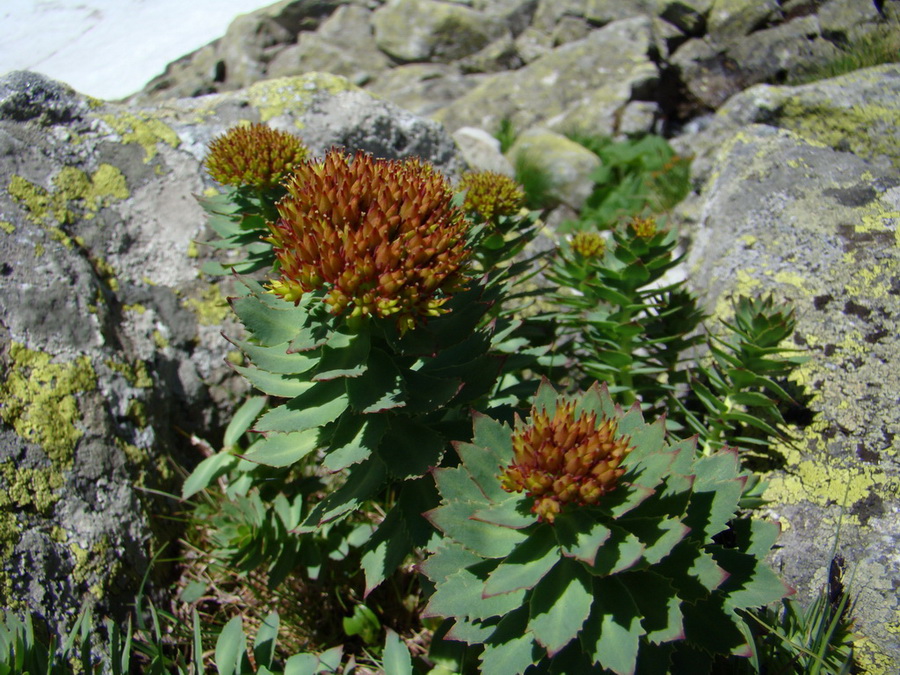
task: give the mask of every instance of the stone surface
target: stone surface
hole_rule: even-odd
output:
[[[420,156],[453,175],[462,164],[451,139],[441,127],[372,97],[340,77],[321,75],[266,81],[237,92],[172,102],[159,108],[138,108],[87,100],[63,85],[29,73],[13,73],[0,79],[0,456],[0,607],[21,610],[26,606],[60,630],[71,625],[85,599],[102,613],[123,621],[153,553],[175,534],[162,517],[172,504],[155,498],[143,488],[180,491],[173,464],[188,469],[203,457],[188,441],[192,434],[216,444],[245,386],[225,362],[231,347],[220,333],[239,334],[226,303],[231,281],[203,278],[197,270],[214,252],[200,243],[211,236],[195,196],[213,187],[200,166],[209,141],[237,122],[259,121],[302,135],[317,154],[335,145],[372,151],[383,157]]]
[[[808,426],[796,428],[797,443],[780,447],[786,466],[768,475],[767,512],[781,521],[784,529],[775,558],[777,567],[808,601],[821,588],[834,547],[847,560],[857,630],[868,639],[857,647],[868,673],[896,672],[900,660],[900,642],[894,630],[900,606],[894,587],[900,576],[900,561],[896,554],[900,533],[900,410],[897,405],[898,375],[893,364],[900,347],[900,172],[876,166],[855,155],[818,144],[796,133],[764,124],[739,128],[720,149],[700,198],[698,225],[693,229],[688,265],[690,282],[718,316],[727,316],[731,294],[773,292],[776,298],[793,302],[798,320],[795,342],[808,349],[809,361],[798,369],[794,380],[809,397],[814,416]]]
[[[514,170],[508,159],[502,154],[499,141],[484,130],[472,127],[464,127],[453,133],[453,139],[457,146],[462,158],[471,170],[478,171],[490,171],[514,177]]]

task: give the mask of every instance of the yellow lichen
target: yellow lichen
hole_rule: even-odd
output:
[[[297,115],[308,108],[316,93],[323,92],[334,94],[342,91],[356,89],[350,81],[340,76],[320,72],[318,73],[309,73],[296,77],[277,78],[258,82],[247,89],[247,96],[251,105],[259,109],[260,119],[263,123],[287,112]],[[302,122],[297,118],[296,127],[303,128]]]
[[[229,306],[227,300],[222,295],[218,285],[212,284],[205,289],[199,298],[194,297],[186,299],[182,304],[187,308],[192,310],[197,317],[200,325],[220,325],[229,313]]]
[[[13,341],[9,348],[9,365],[5,378],[0,384],[0,418],[14,429],[20,437],[41,447],[54,464],[60,468],[68,468],[72,462],[72,453],[83,432],[78,427],[81,416],[75,394],[96,389],[96,377],[89,358],[84,355],[68,362],[54,362],[50,354],[31,350]]]
[[[0,221],[0,229],[8,234],[13,234],[16,228],[13,224],[7,221]]]
[[[180,146],[180,139],[176,133],[161,120],[146,113],[123,112],[116,114],[108,114],[98,116],[104,121],[121,137],[123,144],[136,143],[144,149],[145,153],[144,162],[149,163],[158,153],[157,144],[162,142],[174,148]]]
[[[0,491],[0,510],[10,510],[33,507],[38,513],[46,515],[61,496],[55,492],[63,485],[63,476],[58,470],[48,469],[17,468],[12,461],[0,463],[0,482],[5,483],[4,489]]]

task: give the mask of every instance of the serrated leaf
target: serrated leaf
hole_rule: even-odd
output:
[[[278,613],[273,611],[266,616],[261,623],[255,638],[253,651],[256,663],[259,666],[271,667],[274,657],[279,625],[279,617]]]
[[[730,575],[716,591],[725,596],[725,602],[730,608],[745,608],[763,606],[781,599],[790,591],[784,583],[763,561],[736,549],[728,549],[715,546],[710,546],[715,561]]]
[[[530,590],[542,579],[561,558],[560,552],[552,535],[549,531],[549,526],[543,526],[534,531],[528,539],[514,550],[488,577],[485,583],[483,593],[485,597],[521,590]]]
[[[493,501],[503,501],[510,495],[501,488],[498,477],[504,467],[513,460],[512,430],[507,426],[485,415],[475,413],[473,417],[474,437],[472,443],[462,443],[456,444],[457,453],[474,482],[478,485],[486,497]]]
[[[347,381],[347,390],[350,404],[355,410],[365,413],[374,413],[405,406],[407,399],[406,390],[402,375],[391,357],[380,349],[372,349],[369,355],[365,372]]]
[[[554,523],[554,530],[557,540],[561,547],[564,555],[581,561],[590,566],[594,565],[597,553],[610,537],[610,529],[583,510],[576,509],[560,514]]]
[[[225,447],[235,446],[242,435],[251,427],[253,422],[265,406],[266,402],[266,397],[257,396],[248,398],[238,409],[234,414],[231,421],[228,425],[224,434],[223,443]]]
[[[220,675],[233,675],[241,673],[241,662],[246,652],[246,638],[243,632],[242,623],[242,617],[238,615],[229,620],[221,632],[217,640],[215,650],[215,663]]]
[[[627,472],[619,479],[624,483],[631,483],[647,489],[654,489],[668,476],[672,474],[672,466],[677,457],[676,451],[655,452],[648,454],[639,453],[639,446],[627,456],[623,466]]]
[[[637,537],[619,526],[609,524],[610,537],[600,549],[591,568],[592,573],[599,576],[612,575],[630,568],[640,560],[644,551],[644,546]]]
[[[382,416],[364,416],[344,415],[339,421],[337,429],[331,439],[328,452],[323,461],[323,466],[327,471],[335,472],[360,462],[368,458],[380,442],[387,428],[387,420]]]
[[[345,483],[333,493],[315,506],[299,529],[299,533],[314,532],[322,525],[342,517],[351,511],[359,509],[363,502],[371,498],[383,487],[386,476],[386,470],[382,461],[374,455],[365,461],[350,468],[348,477]]]
[[[420,571],[431,580],[436,583],[442,582],[451,574],[461,569],[481,562],[482,558],[450,539],[442,538],[437,547],[431,554],[419,567]]]
[[[501,502],[497,502],[483,509],[479,509],[473,513],[472,519],[514,529],[523,529],[532,525],[536,522],[536,516],[530,512],[530,506],[527,500],[519,495],[513,495]]]
[[[386,637],[383,660],[384,671],[385,675],[412,675],[413,671],[411,657],[409,651],[406,646],[395,632],[388,628],[386,631]]]
[[[317,381],[331,380],[337,378],[353,378],[358,377],[366,371],[371,342],[367,332],[348,334],[338,332],[331,335],[328,342],[322,347],[321,356],[313,379]]]
[[[684,539],[690,529],[679,520],[675,518],[660,519],[656,518],[625,518],[617,521],[618,524],[636,536],[641,541],[645,548],[643,555],[644,560],[651,565],[656,564],[673,550],[676,545]]]
[[[447,446],[445,437],[430,427],[415,420],[398,416],[390,420],[388,428],[378,448],[378,452],[393,477],[402,480],[406,480],[424,475],[431,469],[438,466]]]
[[[601,510],[611,515],[613,519],[621,517],[637,508],[655,494],[656,490],[635,484],[627,484],[623,482],[613,491],[605,496],[598,506]]]
[[[664,418],[659,418],[652,424],[647,425],[643,424],[636,430],[630,433],[630,444],[634,449],[629,456],[629,461],[634,461],[651,454],[657,454],[664,450],[666,432]],[[628,433],[623,426],[624,422],[620,424],[618,429],[620,433]]]
[[[617,417],[618,409],[610,396],[606,382],[599,386],[595,383],[584,394],[579,400],[576,407],[576,415],[580,415],[582,412],[595,413],[598,420],[605,418],[613,418]]]
[[[590,613],[593,600],[593,589],[590,576],[586,573],[581,565],[567,558],[562,558],[543,578],[534,589],[530,599],[528,627],[532,632],[536,641],[543,646],[551,657],[577,637]]]
[[[499,623],[490,638],[485,642],[483,651],[480,657],[481,665],[480,672],[493,675],[521,675],[533,664],[541,659],[541,654],[532,636],[526,629],[527,612],[523,610],[506,615]]]
[[[440,408],[452,400],[461,391],[463,384],[462,379],[458,377],[443,378],[431,376],[414,371],[407,371],[404,375],[407,402],[406,407],[409,414],[418,414],[431,412]]]
[[[232,343],[245,354],[254,365],[261,369],[272,373],[289,374],[295,375],[305,373],[318,363],[318,353],[296,353],[288,352],[288,342],[268,347],[234,339],[230,339]]]
[[[646,639],[655,644],[679,639],[683,637],[684,632],[680,598],[668,580],[651,570],[623,573],[619,578],[637,607],[642,618],[641,625],[646,635]]]
[[[186,479],[182,487],[182,499],[188,499],[198,492],[206,488],[212,482],[232,469],[238,463],[238,457],[223,451],[202,460]]]
[[[483,596],[485,578],[493,567],[493,563],[481,563],[461,570],[449,575],[443,583],[437,585],[423,612],[424,617],[466,617],[470,619],[486,619],[492,617],[505,615],[521,606],[525,598],[525,590],[489,597]]]
[[[630,675],[635,672],[640,635],[645,633],[640,620],[640,611],[624,585],[615,577],[594,579],[594,607],[586,624],[582,639],[586,651],[593,656],[594,661],[618,675]]]
[[[285,398],[293,398],[302,394],[311,389],[315,383],[310,382],[308,378],[302,375],[292,375],[278,374],[252,367],[233,365],[234,370],[240,374],[257,389],[269,395]]]
[[[741,622],[731,609],[726,606],[720,593],[715,593],[694,603],[686,603],[682,606],[686,639],[688,643],[712,653],[726,654],[743,652],[747,645],[747,639],[741,627]]]
[[[282,309],[276,309],[265,303],[255,296],[245,296],[232,299],[232,306],[237,316],[250,333],[264,345],[277,345],[292,339],[298,333],[298,327],[303,325],[306,315],[306,309],[302,307],[293,307],[288,303],[283,303],[286,307]]]
[[[264,440],[255,444],[250,452],[243,456],[247,460],[256,463],[274,467],[284,467],[292,465],[315,450],[319,444],[319,430],[314,428],[297,432],[283,433],[269,433]]]
[[[459,543],[485,558],[497,558],[507,556],[513,549],[524,541],[527,535],[521,531],[471,520],[472,508],[470,504],[458,502],[452,502],[427,513],[429,521]]]
[[[713,557],[708,553],[697,548],[693,543],[685,542],[674,549],[672,553],[657,564],[653,569],[667,578],[676,588],[680,598],[689,603],[708,596],[710,592],[716,589],[728,577],[727,572],[717,565]]]
[[[473,508],[472,504],[483,504],[484,496],[477,484],[472,480],[468,471],[463,467],[453,467],[451,468],[441,468],[434,472],[434,478],[443,499],[446,503],[469,502],[470,513]]]
[[[726,528],[728,522],[732,519],[738,508],[746,478],[742,476],[736,476],[739,467],[736,453],[729,451],[699,458],[695,463],[695,479],[690,503],[683,521],[692,531],[692,537],[707,542],[711,541],[713,536]]]
[[[278,431],[285,432],[299,431],[322,426],[336,419],[348,407],[348,401],[343,380],[332,380],[318,383],[306,392],[264,414],[255,425],[255,430],[262,432]]]
[[[543,378],[534,397],[533,406],[536,411],[546,410],[547,414],[552,417],[557,405],[558,394],[548,380]]]

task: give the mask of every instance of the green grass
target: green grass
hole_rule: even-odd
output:
[[[798,73],[789,80],[789,84],[803,84],[839,76],[857,70],[883,64],[900,62],[900,25],[890,24],[863,37],[845,46],[841,56],[819,67]]]

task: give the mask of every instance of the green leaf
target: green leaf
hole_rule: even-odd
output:
[[[577,637],[590,613],[593,600],[591,579],[580,564],[563,557],[543,578],[536,586],[530,598],[530,618],[528,627],[532,632],[536,641],[543,646],[551,657]]]
[[[475,504],[482,504],[484,500],[484,495],[464,467],[454,467],[452,468],[441,468],[434,472],[434,477],[440,493],[445,502],[449,503],[464,502],[472,502],[469,506],[470,511],[475,508]],[[508,497],[508,492],[503,494]]]
[[[462,379],[458,377],[443,378],[431,376],[414,371],[408,371],[403,375],[406,385],[406,410],[411,414],[419,414],[431,412],[439,409],[453,399],[461,391],[463,384]]]
[[[649,564],[654,565],[671,552],[678,543],[680,543],[691,529],[676,518],[659,519],[655,518],[624,518],[617,521],[619,525],[638,537],[645,547],[643,557]]]
[[[334,473],[368,458],[380,442],[387,428],[387,420],[382,416],[358,416],[349,414],[341,417],[338,423],[338,427],[329,444],[330,448],[323,461],[323,468]]]
[[[450,539],[442,538],[436,548],[431,554],[419,567],[420,571],[432,581],[436,583],[442,582],[451,574],[482,561],[481,557],[463,547]]]
[[[431,523],[465,547],[486,558],[498,558],[507,556],[514,548],[522,543],[528,536],[521,531],[471,520],[472,508],[471,504],[456,502],[452,502],[431,511],[426,515]]]
[[[530,633],[526,631],[527,613],[524,609],[504,616],[491,636],[484,644],[484,649],[480,657],[481,665],[480,672],[493,675],[521,675],[533,664],[541,659],[541,654]]]
[[[355,410],[365,413],[376,413],[405,406],[407,400],[406,389],[400,372],[390,355],[379,349],[373,348],[368,356],[367,368],[361,375],[347,381],[347,390],[350,404]]]
[[[470,474],[472,479],[481,489],[485,496],[492,501],[501,501],[507,499],[509,494],[501,488],[498,476],[504,467],[513,460],[512,431],[509,427],[485,415],[476,412],[473,416],[474,436],[472,443],[458,443],[455,447],[463,464]]]
[[[683,637],[683,620],[680,601],[675,589],[667,579],[651,570],[627,572],[618,577],[636,605],[641,616],[641,625],[649,642],[656,644],[672,641]]]
[[[471,518],[484,522],[515,529],[523,529],[536,523],[536,516],[531,513],[529,500],[518,494],[514,494],[505,500],[474,512]]]
[[[228,447],[236,445],[243,434],[251,427],[253,422],[257,417],[264,407],[266,403],[266,397],[257,396],[248,398],[238,409],[235,413],[227,427],[224,435],[223,442],[224,446]]]
[[[644,551],[644,546],[637,537],[619,526],[609,524],[610,537],[599,550],[591,570],[593,574],[600,576],[612,575],[630,568],[640,560]]]
[[[385,675],[412,675],[413,671],[411,657],[406,645],[401,641],[397,634],[388,627],[385,644],[383,662],[384,671]]]
[[[728,577],[727,572],[717,565],[713,557],[708,553],[697,548],[694,542],[685,542],[675,548],[671,554],[659,562],[653,569],[670,580],[677,590],[679,597],[689,603],[708,596],[710,592],[717,588]]]
[[[437,585],[423,612],[424,617],[467,617],[471,619],[486,619],[507,614],[521,606],[525,598],[525,590],[488,597],[483,596],[485,578],[494,565],[489,562],[461,569],[447,576],[444,582]]]
[[[546,378],[542,380],[534,397],[533,407],[539,411],[546,410],[547,414],[552,417],[557,405],[558,394]]]
[[[283,343],[269,347],[257,345],[231,338],[232,343],[245,354],[254,365],[261,369],[274,373],[295,375],[307,372],[318,363],[319,357],[318,353],[294,353],[288,351],[288,343]]]
[[[348,334],[338,332],[333,334],[330,340],[322,349],[322,354],[313,379],[317,381],[324,381],[339,378],[353,378],[358,377],[366,371],[370,347],[370,340],[368,332]]]
[[[290,466],[311,453],[318,447],[319,429],[307,429],[299,432],[281,433],[269,433],[262,442],[254,444],[253,449],[243,457],[249,461],[274,467],[283,467]]]
[[[593,567],[598,552],[610,537],[610,530],[584,510],[576,509],[561,513],[554,523],[554,532],[564,555],[581,561]]]
[[[246,653],[247,645],[242,626],[242,617],[238,615],[229,620],[221,632],[217,640],[215,650],[215,661],[219,675],[240,675],[242,660]]]
[[[640,636],[645,633],[640,620],[640,612],[625,586],[615,577],[594,579],[594,607],[590,618],[586,624],[582,639],[586,651],[593,656],[594,661],[620,675],[629,675],[635,671]]]
[[[390,419],[388,429],[378,448],[378,452],[393,477],[402,480],[406,480],[424,475],[431,469],[438,466],[447,446],[447,441],[441,434],[428,426],[413,419],[398,417]]]
[[[288,303],[284,302],[284,309],[276,309],[265,303],[255,296],[247,296],[232,299],[232,307],[238,317],[250,333],[264,345],[277,345],[292,339],[297,333],[305,320],[307,311],[304,307],[293,307]]]
[[[253,367],[248,367],[233,365],[232,367],[253,385],[257,389],[269,395],[287,398],[292,398],[307,392],[316,384],[304,376],[289,375],[273,373]]]
[[[255,639],[253,651],[256,663],[259,666],[271,667],[274,657],[279,625],[279,617],[278,613],[273,611],[266,616],[261,623]]]
[[[317,383],[311,389],[288,402],[269,411],[260,418],[255,427],[256,431],[265,432],[274,431],[293,432],[323,426],[337,418],[347,407],[348,401],[343,380],[332,380]]]
[[[543,526],[534,531],[528,539],[514,550],[489,576],[484,586],[483,596],[487,597],[522,590],[530,590],[541,580],[560,559],[560,552],[549,530],[549,526]]]
[[[374,456],[361,463],[353,466],[349,469],[349,475],[345,483],[333,493],[317,504],[299,529],[299,533],[314,532],[323,524],[338,519],[351,511],[359,509],[366,500],[370,499],[383,487],[386,476],[386,470],[382,461],[378,457]]]
[[[224,451],[206,458],[199,464],[185,480],[182,489],[182,499],[188,499],[198,492],[206,488],[212,482],[232,469],[239,462],[238,457]]]

